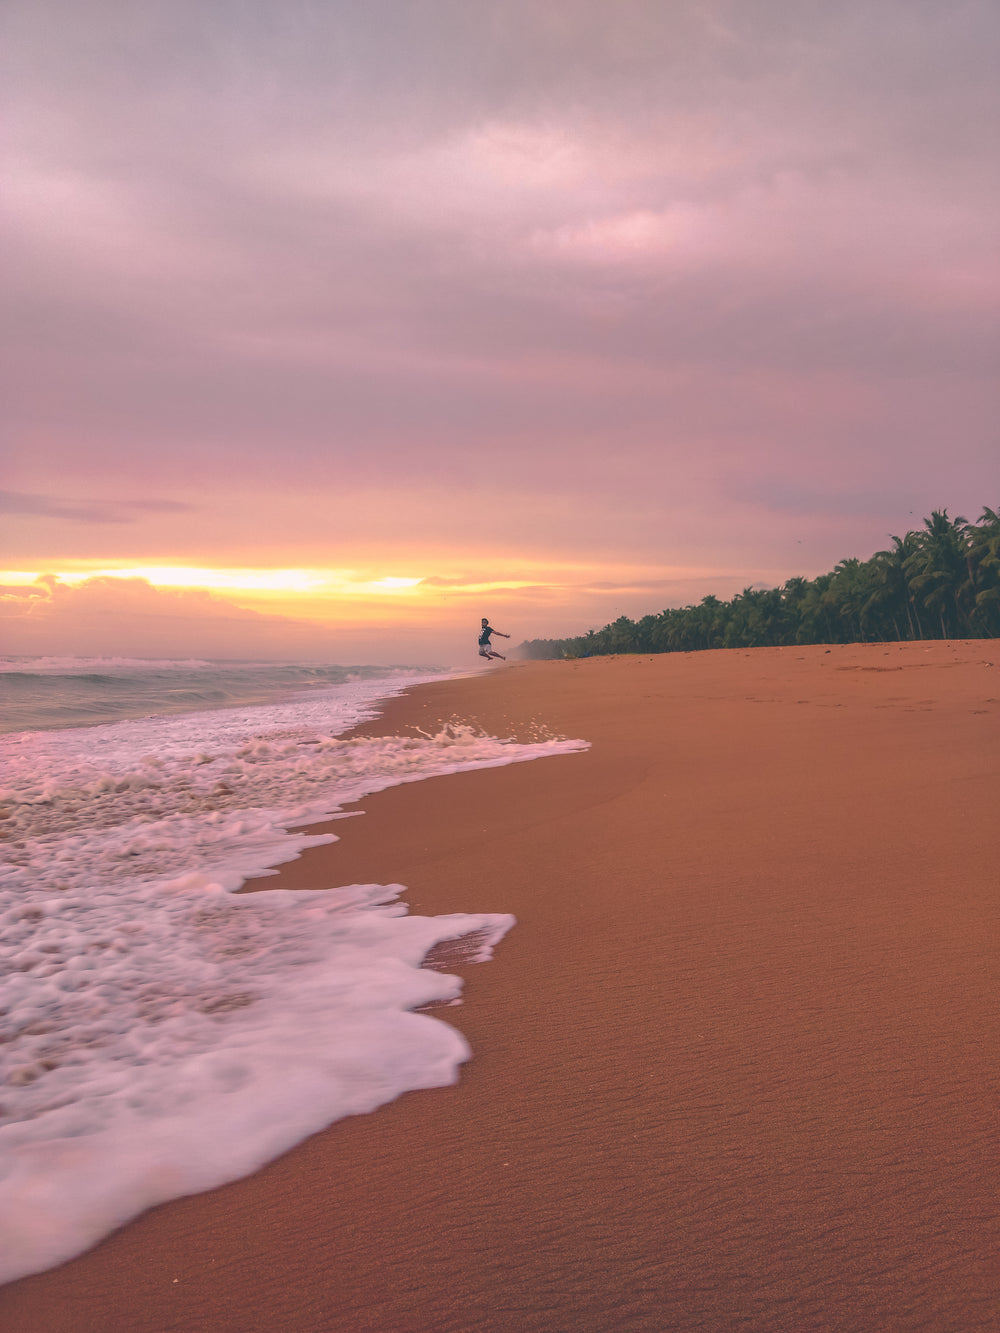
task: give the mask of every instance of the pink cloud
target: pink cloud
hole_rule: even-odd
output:
[[[372,554],[447,553],[449,568],[535,561],[532,582],[550,587],[558,560],[756,571],[816,572],[846,554],[873,551],[914,512],[978,510],[996,481],[997,319],[996,7],[977,0],[949,7],[760,2],[680,5],[510,2],[488,23],[478,6],[396,6],[391,26],[366,6],[305,6],[260,26],[246,7],[166,6],[135,0],[126,27],[68,0],[35,0],[10,16],[5,73],[10,115],[6,412],[11,438],[9,556],[30,569],[77,557],[352,567]]]

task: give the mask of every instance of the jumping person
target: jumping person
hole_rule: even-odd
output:
[[[509,635],[490,627],[487,618],[483,618],[481,624],[481,631],[478,642],[479,646],[479,655],[488,659],[498,658],[503,661],[507,659],[491,648],[490,637],[494,633],[508,639]]]

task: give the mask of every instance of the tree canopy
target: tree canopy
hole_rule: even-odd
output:
[[[796,576],[774,589],[747,587],[727,602],[708,595],[695,605],[668,609],[633,621],[624,616],[603,628],[569,639],[528,641],[519,646],[520,656],[533,659],[783,645],[924,639],[1000,637],[1000,512],[986,507],[976,523],[937,509],[924,521],[922,529],[891,537],[891,546],[864,561],[852,557],[839,562],[834,569],[811,580]]]

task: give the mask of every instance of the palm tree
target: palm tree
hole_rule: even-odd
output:
[[[967,525],[966,531],[969,580],[973,593],[972,621],[986,637],[1000,633],[1000,512],[986,507],[977,523]]]
[[[866,637],[864,622],[864,609],[870,597],[870,583],[865,567],[859,559],[853,557],[840,561],[836,567],[830,584],[823,598],[842,618],[848,630],[845,640],[864,641]]]
[[[904,613],[909,627],[909,639],[919,639],[924,637],[915,600],[906,576],[906,561],[916,551],[918,539],[917,533],[909,532],[902,538],[889,534],[893,545],[891,549],[877,552],[872,559],[877,586],[871,598],[891,608],[890,614],[897,629],[897,637],[903,639],[896,618],[897,612]]]
[[[967,557],[966,518],[960,517],[952,520],[945,510],[933,511],[930,518],[924,520],[925,531],[917,534],[915,548],[905,563],[909,586],[921,595],[926,609],[938,612],[942,638],[947,638],[949,621],[957,633],[969,623],[969,616],[962,606],[962,593],[971,594]]]

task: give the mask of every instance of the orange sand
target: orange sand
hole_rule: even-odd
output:
[[[452,716],[528,740],[539,727],[593,741],[588,753],[426,781],[366,799],[364,817],[331,825],[342,841],[310,851],[265,887],[403,881],[413,911],[513,911],[519,922],[489,965],[465,967],[466,1004],[439,1012],[467,1033],[475,1054],[455,1088],[410,1094],[373,1115],[337,1123],[248,1180],[153,1210],[78,1260],[0,1291],[0,1328],[19,1333],[610,1333],[618,1329],[969,1333],[1000,1327],[1000,1004],[1000,644],[977,642],[756,650],[515,665],[466,680],[423,686],[389,705],[373,732],[432,726]]]

